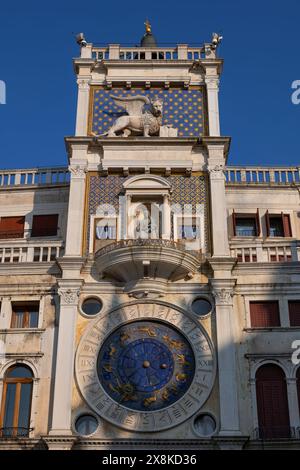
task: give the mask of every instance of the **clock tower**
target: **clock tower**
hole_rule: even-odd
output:
[[[107,445],[130,449],[138,439],[146,449],[154,439],[164,448],[205,446],[213,435],[219,444],[240,446],[243,441],[240,431],[237,396],[236,361],[233,337],[232,293],[235,281],[231,273],[234,260],[230,256],[226,222],[224,169],[231,139],[220,135],[218,89],[223,62],[217,53],[220,37],[214,33],[211,42],[191,47],[185,43],[170,47],[159,47],[148,21],[140,46],[128,47],[113,43],[99,48],[79,35],[80,56],[73,61],[79,89],[75,135],[65,138],[71,176],[65,253],[59,260],[62,276],[58,283],[60,310],[51,430],[47,439],[48,446],[72,447],[75,439],[80,448],[99,449]]]

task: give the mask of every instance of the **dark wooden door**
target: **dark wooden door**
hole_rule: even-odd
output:
[[[260,438],[268,439],[277,438],[286,438],[290,437],[290,429],[289,414],[286,383],[285,379],[285,375],[281,368],[272,364],[262,366],[257,372],[256,377],[257,411],[258,411],[259,433]]]

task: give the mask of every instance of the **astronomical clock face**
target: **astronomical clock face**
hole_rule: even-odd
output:
[[[94,321],[83,337],[78,347],[76,361],[76,375],[81,392],[88,404],[103,418],[121,427],[137,431],[157,431],[175,426],[199,410],[210,394],[215,374],[215,364],[212,346],[209,339],[198,323],[188,315],[162,304],[140,303],[123,306]]]
[[[138,321],[120,327],[107,338],[99,353],[97,367],[99,380],[107,394],[118,403],[134,410],[146,411],[163,409],[175,402],[186,393],[190,386],[194,376],[195,368],[195,360],[193,351],[186,338],[171,326],[159,322],[147,321]]]

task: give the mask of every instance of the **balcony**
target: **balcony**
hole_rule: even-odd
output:
[[[260,427],[254,429],[252,433],[252,438],[255,439],[267,440],[282,439],[299,439],[299,429],[294,427],[286,426],[274,426],[264,427],[260,426]]]
[[[232,166],[228,166],[225,171],[226,183],[229,186],[251,185],[252,186],[258,185],[271,186],[277,185],[282,186],[291,186],[299,185],[300,181],[300,167],[252,167]]]
[[[26,239],[12,239],[10,240],[6,239],[4,240],[0,240],[0,265],[4,263],[42,263],[40,262],[48,263],[53,262],[63,254],[63,240],[57,240],[33,241]]]
[[[2,427],[4,428],[0,428],[0,438],[7,438],[5,439],[15,438],[28,437],[30,434],[34,429],[35,428],[19,427]]]
[[[265,242],[261,240],[251,242],[243,241],[230,241],[230,248],[231,256],[237,259],[238,262],[247,263],[257,263],[280,262],[300,262],[300,241],[296,240],[290,241],[269,241]]]
[[[8,189],[11,187],[46,186],[51,185],[69,185],[70,179],[70,175],[67,167],[53,167],[49,168],[43,167],[45,168],[18,169],[6,170],[0,170],[0,189]]]
[[[124,240],[109,244],[97,251],[95,255],[95,261],[98,271],[102,277],[107,277],[124,285],[127,291],[137,287],[138,284],[144,287],[149,281],[154,280],[158,281],[162,284],[193,277],[199,268],[202,260],[202,256],[201,252],[186,251],[183,244],[169,240],[155,239],[140,239],[138,240]]]

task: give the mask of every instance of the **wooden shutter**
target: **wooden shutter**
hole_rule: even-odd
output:
[[[280,322],[278,302],[271,302],[265,301],[267,302],[250,302],[250,309],[251,327],[273,327],[280,326]]]
[[[289,314],[290,326],[300,326],[300,301],[290,301],[288,302],[289,310]]]
[[[232,215],[233,231],[233,235],[236,236],[236,215],[234,209],[233,210]]]
[[[57,235],[58,221],[58,214],[52,214],[48,215],[37,215],[33,216],[33,218],[31,234],[32,237],[55,236]]]
[[[285,214],[281,213],[283,229],[284,237],[290,237],[292,236],[291,229],[290,218],[289,214]]]
[[[269,213],[267,209],[265,216],[266,226],[267,237],[271,236],[270,235],[270,222]]]
[[[255,217],[256,222],[256,236],[260,236],[260,230],[261,232],[260,225],[259,210],[257,207],[256,218]]]
[[[270,363],[259,368],[256,374],[256,385],[257,405],[259,429],[260,438],[272,439],[273,438],[286,438],[290,437],[290,429],[289,414],[287,394],[287,390],[284,372],[277,366]]]
[[[18,216],[14,217],[1,217],[0,220],[0,239],[19,238],[23,238],[24,234],[24,227],[25,217],[21,216]]]

